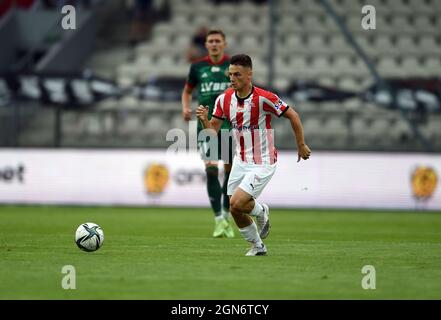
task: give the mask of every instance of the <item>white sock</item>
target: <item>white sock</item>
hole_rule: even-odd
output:
[[[243,228],[239,228],[239,230],[242,235],[245,239],[247,241],[252,243],[256,246],[261,247],[262,245],[263,244],[258,232],[257,227],[254,221],[253,221],[251,225],[248,226]]]
[[[224,216],[221,214],[222,215],[215,216],[215,220],[216,222],[220,222],[220,221],[224,220]]]
[[[225,218],[223,219],[229,220],[230,214],[231,213],[227,210],[223,209],[222,212],[222,216]]]
[[[257,216],[262,214],[263,212],[263,207],[256,199],[254,200],[255,204],[254,207],[250,213],[251,216]]]

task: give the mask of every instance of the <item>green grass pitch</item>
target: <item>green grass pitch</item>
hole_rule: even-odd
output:
[[[330,210],[271,210],[272,230],[267,240],[268,256],[258,257],[244,257],[248,245],[237,232],[234,239],[211,239],[213,219],[210,209],[67,207],[0,206],[0,299],[441,299],[441,213],[348,211]],[[84,222],[96,222],[103,228],[105,235],[104,247],[93,253],[82,252],[76,246],[73,238],[77,226]],[[364,274],[360,271],[364,265],[374,265],[376,273],[376,290],[364,290],[361,285]],[[61,285],[64,275],[61,271],[64,265],[74,265],[76,272],[76,290],[64,290]]]

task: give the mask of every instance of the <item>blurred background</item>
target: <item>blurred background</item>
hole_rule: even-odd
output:
[[[333,0],[328,3],[344,25],[339,25],[321,1],[311,0],[236,1],[182,0],[144,0],[74,1],[2,0],[0,8],[0,72],[0,145],[6,147],[166,147],[165,134],[170,127],[188,130],[181,116],[180,96],[189,68],[189,62],[204,51],[198,33],[203,35],[206,28],[220,28],[226,32],[229,55],[245,51],[254,59],[256,84],[273,89],[300,112],[309,144],[316,150],[441,151],[441,0],[373,0],[369,1]],[[293,147],[289,122],[274,122],[277,144],[281,149]],[[72,3],[76,8],[76,30],[61,29],[61,6]],[[367,3],[376,8],[376,30],[363,30],[361,9]],[[365,62],[357,47],[361,48],[371,66]],[[376,76],[385,81],[382,87]]]
[[[0,7],[0,146],[10,148],[106,148],[163,149],[171,145],[164,137],[170,128],[180,128],[188,132],[188,124],[182,120],[180,97],[191,61],[204,54],[203,41],[206,29],[219,28],[226,33],[227,54],[248,53],[253,59],[255,84],[273,90],[298,111],[302,118],[307,142],[314,151],[381,152],[396,152],[436,154],[441,151],[441,0],[245,0],[241,1],[203,0],[101,0],[75,1],[2,0]],[[288,121],[273,121],[278,149],[295,152],[291,128]],[[70,4],[76,8],[76,29],[63,30],[61,7]],[[375,7],[375,29],[365,30],[362,26],[364,4]]]

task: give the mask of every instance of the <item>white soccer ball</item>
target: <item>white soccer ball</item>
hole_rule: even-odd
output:
[[[75,236],[75,241],[78,247],[82,250],[89,252],[95,251],[99,249],[102,245],[104,240],[104,235],[103,231],[100,226],[94,223],[88,222],[82,224],[77,228]]]

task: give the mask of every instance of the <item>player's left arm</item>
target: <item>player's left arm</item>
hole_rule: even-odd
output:
[[[286,111],[283,113],[283,117],[288,118],[294,131],[296,140],[298,153],[298,163],[301,159],[308,160],[311,154],[311,151],[305,142],[303,129],[300,117],[298,113],[292,108],[288,107]]]

